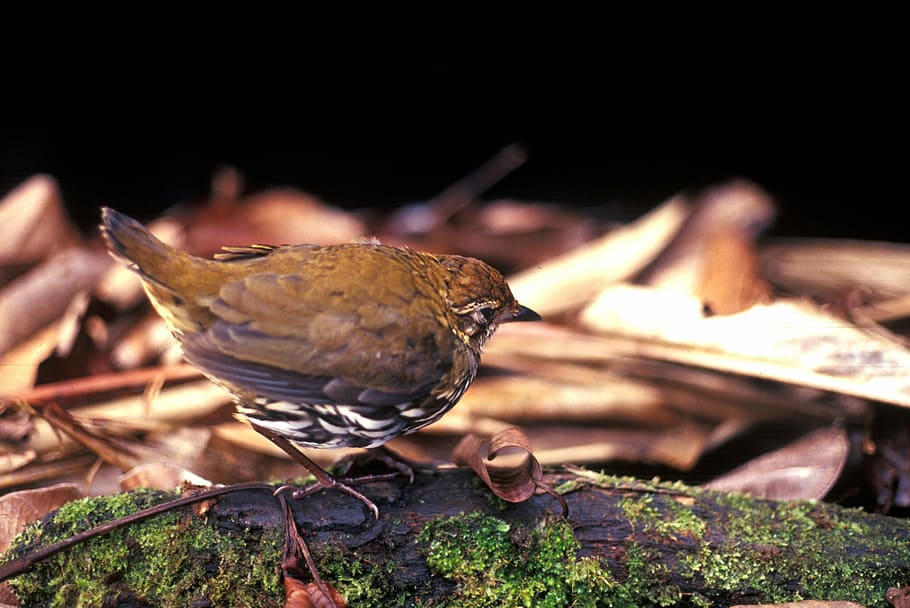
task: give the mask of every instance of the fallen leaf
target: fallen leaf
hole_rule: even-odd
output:
[[[110,264],[108,257],[100,251],[93,251],[86,249],[72,248],[54,256],[19,278],[0,292],[0,354],[31,336],[40,329],[62,317],[80,292],[90,290],[97,280],[98,275]]]
[[[616,229],[576,249],[509,278],[510,287],[520,300],[543,316],[559,314],[582,306],[604,286],[631,279],[646,267],[674,237],[690,213],[689,203],[681,198],[673,198],[633,223]]]
[[[776,500],[822,499],[836,482],[846,462],[849,451],[849,441],[845,431],[839,428],[824,428],[813,432],[784,447],[762,455],[705,484],[707,488],[727,492],[739,492],[758,497]]]
[[[285,598],[285,608],[345,608],[347,605],[344,599],[332,585],[324,583],[330,592],[328,597],[315,582],[304,583],[292,577],[284,576]]]
[[[761,257],[764,273],[772,282],[794,292],[830,299],[839,294],[860,289],[874,301],[901,297],[910,293],[910,245],[903,243],[894,243],[845,239],[800,238],[796,239],[776,239],[761,249]]]
[[[745,180],[735,180],[709,188],[699,195],[690,214],[672,241],[648,267],[635,279],[636,283],[689,295],[696,294],[704,273],[709,244],[712,236],[719,234],[734,235],[745,243],[751,243],[766,228],[771,224],[776,214],[775,206],[767,194],[756,185]]]
[[[211,486],[211,482],[178,465],[162,462],[153,462],[141,464],[121,475],[118,480],[122,490],[127,491],[139,488],[145,488],[169,490],[188,484],[199,487],[206,487]]]
[[[495,434],[488,440],[472,435],[465,436],[453,451],[453,460],[458,464],[467,464],[477,474],[496,495],[505,500],[513,503],[522,502],[540,492],[549,493],[561,503],[564,516],[569,511],[563,498],[543,482],[543,476],[540,464],[534,456],[529,442],[525,434],[518,428],[512,427]]]
[[[71,247],[81,242],[79,232],[69,218],[65,208],[59,186],[53,177],[39,174],[30,178],[9,192],[0,202],[0,224],[3,228],[3,237],[0,241],[0,277],[2,280],[5,269],[33,265],[63,249]]]
[[[905,586],[901,587],[891,588],[886,591],[885,598],[895,608],[910,608],[910,586]]]
[[[38,520],[48,513],[69,502],[83,497],[82,493],[74,483],[63,483],[47,487],[11,492],[0,497],[0,553],[7,551],[13,538],[23,530],[28,524]]]
[[[616,350],[626,349],[640,356],[805,386],[910,407],[910,352],[900,344],[870,332],[823,310],[806,300],[780,299],[769,305],[759,304],[737,314],[702,317],[700,302],[697,298],[663,290],[621,284],[604,291],[580,316],[585,327],[613,336]],[[620,337],[629,341],[624,345],[620,342]]]
[[[712,314],[727,315],[741,312],[760,302],[771,302],[771,287],[760,275],[760,271],[758,257],[750,241],[742,235],[730,230],[719,230],[707,238],[705,257],[697,293],[704,305]]]

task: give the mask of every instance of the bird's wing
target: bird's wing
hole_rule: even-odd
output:
[[[183,345],[184,355],[190,363],[229,388],[234,392],[263,398],[267,401],[285,401],[293,403],[315,404],[328,403],[374,406],[403,406],[416,400],[430,392],[439,379],[432,379],[423,384],[410,389],[395,390],[364,387],[361,383],[338,377],[304,374],[286,369],[245,360],[223,352],[218,344],[225,344],[224,332],[229,330],[225,323],[217,323],[209,332],[186,336]]]
[[[187,359],[208,374],[242,390],[278,400],[376,404],[399,404],[424,395],[443,378],[451,366],[453,343],[452,335],[439,331],[439,321],[430,315],[414,314],[410,304],[384,290],[377,296],[358,282],[331,280],[305,282],[299,275],[261,273],[226,284],[210,307],[217,318],[204,332],[183,336],[182,343]]]

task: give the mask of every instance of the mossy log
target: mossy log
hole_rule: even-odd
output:
[[[376,524],[361,503],[339,492],[322,492],[292,502],[296,519],[323,576],[354,606],[713,606],[806,599],[849,600],[869,606],[887,606],[886,590],[910,582],[910,524],[906,521],[815,502],[771,502],[687,487],[606,477],[591,480],[563,474],[547,478],[562,488],[572,513],[563,521],[554,498],[544,495],[514,506],[495,498],[469,470],[418,472],[414,483],[382,482],[363,487],[383,513]],[[23,606],[105,606],[283,606],[279,566],[284,537],[282,512],[275,497],[267,491],[240,491],[222,496],[201,510],[185,507],[94,539],[47,559],[12,581]],[[174,493],[142,491],[107,498],[76,501],[25,532],[6,560],[109,519],[175,497]]]

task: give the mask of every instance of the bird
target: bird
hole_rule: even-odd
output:
[[[362,501],[378,520],[378,508],[349,481],[328,473],[297,448],[378,448],[394,437],[417,431],[444,416],[456,403],[475,379],[484,345],[502,323],[540,320],[539,314],[517,302],[501,272],[478,259],[457,255],[431,253],[384,245],[374,240],[335,245],[318,244],[226,246],[211,259],[197,257],[161,242],[139,221],[105,206],[101,211],[101,234],[111,255],[138,275],[149,299],[183,349],[184,359],[233,396],[236,414],[309,471],[317,481],[303,493],[333,487]]]

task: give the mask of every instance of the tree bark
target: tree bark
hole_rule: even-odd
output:
[[[298,528],[314,555],[323,578],[355,606],[432,606],[726,605],[808,599],[853,601],[869,606],[887,606],[885,592],[910,580],[910,526],[907,521],[811,502],[778,503],[669,484],[557,474],[548,476],[549,483],[562,484],[571,511],[566,525],[557,502],[545,494],[515,506],[495,498],[468,469],[418,471],[414,483],[391,481],[362,486],[381,509],[380,521],[375,522],[361,503],[346,495],[328,490],[291,502]],[[276,498],[268,491],[240,491],[222,496],[201,509],[188,508],[129,527],[46,560],[13,582],[24,606],[44,606],[66,592],[66,605],[107,606],[241,606],[255,598],[258,606],[282,606],[283,598],[278,574],[285,523]],[[92,508],[44,522],[7,555],[7,559],[119,514],[172,497],[173,493],[142,494],[131,508],[110,505],[121,497],[90,500]],[[88,591],[75,585],[80,580],[93,581]]]

